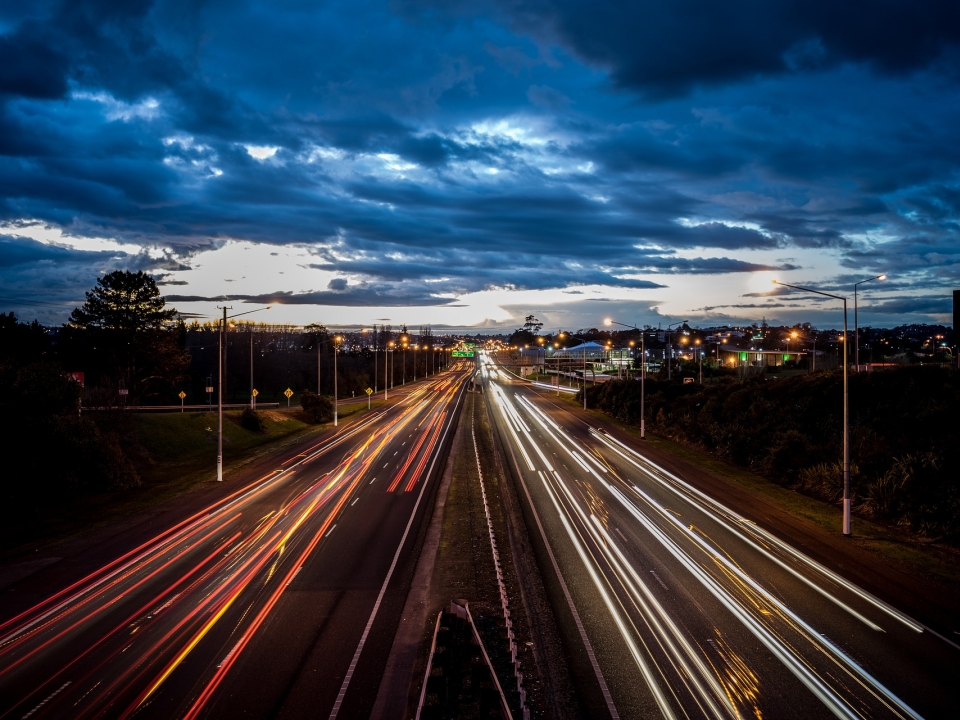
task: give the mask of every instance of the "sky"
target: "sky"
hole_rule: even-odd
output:
[[[225,303],[238,312],[271,305],[270,312],[249,319],[334,326],[406,325],[494,332],[511,331],[534,313],[547,329],[600,327],[605,316],[629,324],[813,323],[820,328],[843,324],[838,301],[774,286],[772,279],[852,297],[853,283],[884,273],[889,279],[860,285],[860,323],[874,326],[951,321],[951,290],[960,285],[960,10],[957,0],[879,0],[866,6],[832,0],[671,0],[340,0],[63,0],[0,1],[0,309],[49,324],[63,322],[102,274],[121,268],[151,273],[167,300],[187,317],[210,318]]]

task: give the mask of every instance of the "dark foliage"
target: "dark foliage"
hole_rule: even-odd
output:
[[[128,390],[127,401],[136,403],[174,395],[176,384],[185,379],[190,365],[190,355],[184,351],[185,329],[182,322],[175,322],[176,309],[167,308],[154,280],[143,272],[115,271],[98,278],[96,286],[86,294],[86,302],[72,313],[70,321],[60,332],[60,354],[64,361],[71,361],[74,370],[83,370],[87,375],[86,385],[118,390],[122,386]]]
[[[301,394],[300,399],[302,408],[311,421],[315,423],[322,423],[332,420],[333,416],[333,403],[330,397],[318,395],[308,390],[304,390]]]
[[[68,379],[57,363],[41,360],[18,369],[9,363],[0,366],[0,378],[5,390],[0,396],[0,414],[5,420],[5,428],[1,442],[8,469],[0,483],[0,495],[5,506],[29,509],[43,503],[58,504],[77,496],[94,492],[117,491],[137,485],[139,481],[136,471],[121,448],[121,432],[108,414],[94,418],[79,415],[80,385]]]
[[[251,408],[247,408],[242,411],[239,420],[240,424],[244,429],[255,432],[266,432],[266,426],[260,414]]]
[[[832,502],[839,500],[842,488],[842,373],[825,372],[789,378],[763,378],[701,386],[648,380],[645,408],[647,427],[659,434],[706,449],[729,461]],[[955,417],[960,402],[960,379],[955,371],[938,368],[909,367],[881,372],[853,374],[850,380],[851,475],[857,512],[906,526],[929,537],[960,539],[960,426]],[[640,423],[640,382],[614,381],[588,390],[588,403],[630,424]]]

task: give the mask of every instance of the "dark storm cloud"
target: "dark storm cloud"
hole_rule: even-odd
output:
[[[688,91],[691,87],[827,67],[846,61],[869,63],[884,73],[908,73],[938,61],[960,42],[960,7],[950,0],[930,0],[913,3],[883,2],[864,6],[821,0],[787,0],[771,3],[764,0],[718,3],[707,0],[680,0],[673,2],[618,2],[614,0],[493,0],[493,4],[519,28],[546,43],[559,42],[585,61],[609,70],[617,85],[641,89],[650,95],[671,95]],[[408,0],[409,5],[421,8],[438,5],[426,0]],[[476,2],[453,3],[466,8],[476,8]]]
[[[156,272],[234,237],[260,243],[305,245],[315,250],[321,268],[343,275],[327,289],[299,296],[345,305],[403,297],[429,304],[487,288],[536,290],[593,285],[657,290],[658,275],[796,270],[805,260],[762,260],[803,250],[828,253],[841,267],[900,272],[898,291],[956,282],[960,265],[960,148],[954,137],[960,114],[955,98],[960,20],[956,2],[886,2],[864,11],[821,1],[628,3],[575,0],[494,0],[472,3],[371,0],[316,4],[290,1],[200,4],[186,0],[62,0],[0,9],[0,221],[37,220],[80,234],[169,249],[159,262],[145,253],[120,259]],[[71,274],[53,278],[58,259],[32,264],[33,283],[63,283]],[[23,249],[0,244],[0,261],[15,263]],[[78,271],[100,261],[87,254],[66,264]],[[427,284],[413,293],[404,287],[410,279]]]
[[[290,305],[316,305],[350,307],[374,306],[381,307],[411,307],[446,306],[453,302],[450,297],[439,297],[435,294],[424,289],[419,289],[412,291],[389,284],[366,283],[358,286],[346,287],[342,290],[331,290],[296,293],[288,291],[281,291],[256,295],[227,295],[211,297],[194,295],[168,295],[167,300],[171,302],[234,301],[248,303]]]

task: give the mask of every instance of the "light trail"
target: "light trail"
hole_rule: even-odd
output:
[[[393,405],[277,463],[281,467],[238,489],[0,624],[5,633],[0,650],[0,679],[43,670],[39,662],[54,664],[52,672],[20,686],[19,697],[9,711],[32,708],[32,716],[60,714],[67,703],[74,703],[68,714],[76,718],[105,714],[127,717],[171,705],[192,673],[200,671],[200,692],[184,706],[190,718],[202,712],[269,618],[275,615],[283,596],[347,508],[360,499],[357,493],[393,442],[397,444],[412,422],[421,430],[420,444],[411,451],[403,474],[412,468],[405,491],[413,491],[431,457],[435,460],[452,422],[445,407],[462,395],[463,380],[446,378],[420,386]],[[348,452],[332,470],[310,473],[309,465],[349,442]],[[49,691],[69,676],[69,686],[51,695]],[[111,623],[102,629],[101,617]]]
[[[752,707],[751,714],[761,713],[758,681],[746,662],[717,638],[706,645],[692,640],[674,619],[679,609],[660,601],[608,530],[603,498],[611,495],[633,520],[741,626],[835,717],[854,718],[882,711],[897,717],[919,718],[919,714],[850,654],[817,630],[740,566],[731,555],[699,529],[679,519],[688,504],[757,555],[804,584],[874,632],[883,633],[883,628],[793,565],[792,561],[849,591],[915,632],[924,631],[921,625],[823,567],[643,457],[608,434],[590,428],[590,437],[600,442],[600,451],[612,451],[615,457],[671,493],[682,505],[668,507],[622,477],[599,451],[572,438],[558,423],[518,390],[511,398],[493,381],[488,381],[489,395],[504,421],[502,426],[530,470],[540,478],[544,493],[580,561],[661,712],[669,705],[663,692],[657,693],[654,667],[673,690],[685,685],[690,703],[678,701],[687,713],[697,708],[707,717],[740,717],[742,703]],[[548,467],[548,444],[554,444],[570,458],[570,483],[556,469],[536,470],[538,460]],[[617,603],[639,616],[658,649],[653,655],[627,617],[620,617]],[[645,515],[616,486],[621,483],[654,511],[653,517]],[[706,558],[706,563],[695,558],[668,534],[676,533]],[[711,646],[728,666],[729,674],[705,655]],[[538,437],[524,419],[529,418],[537,429]],[[658,667],[659,652],[667,663]]]

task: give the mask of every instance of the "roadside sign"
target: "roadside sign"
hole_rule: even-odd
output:
[[[284,395],[288,398],[289,398],[294,394],[292,390],[288,388],[284,391]]]
[[[211,386],[206,386],[205,391],[207,393],[212,393],[214,392],[214,388]]]
[[[369,386],[365,391],[368,396],[371,395],[372,395],[373,391]]]
[[[458,351],[456,350],[451,353],[452,357],[459,357],[461,358],[474,357],[474,351],[471,350],[467,351]]]
[[[186,396],[186,393],[182,391],[181,391],[178,396],[179,396],[182,401]]]
[[[128,395],[129,393],[128,389],[126,388],[120,388],[119,391],[119,395],[124,396]]]
[[[259,391],[255,389],[252,391],[252,395],[255,397],[257,397],[259,395]]]

